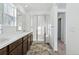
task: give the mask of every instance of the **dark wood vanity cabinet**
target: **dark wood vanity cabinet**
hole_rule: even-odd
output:
[[[23,55],[27,54],[28,49],[29,50],[33,40],[32,36],[33,37],[31,33],[27,35],[20,39],[9,45],[9,55]]]
[[[1,49],[0,50],[0,55],[7,55],[8,53],[7,54],[8,49],[9,48],[5,47]]]
[[[22,39],[23,38],[19,39],[11,44],[9,46],[9,55],[22,55]]]
[[[17,55],[22,55],[22,44],[20,44],[17,48]]]
[[[9,53],[9,55],[17,55],[17,48],[14,49],[14,50]]]
[[[28,51],[30,48],[30,37],[28,37],[27,41],[28,39]]]
[[[30,45],[32,45],[33,39],[33,35],[31,33],[30,40]]]
[[[26,54],[27,54],[28,48],[28,39],[27,41],[28,37],[26,35],[23,39],[23,55]]]
[[[30,48],[31,45],[33,40],[33,35],[31,33],[23,37],[12,43],[4,48],[0,49],[0,55],[25,55]]]
[[[22,55],[22,44],[21,44],[18,46],[13,50],[8,54],[10,55]]]
[[[10,52],[15,49],[15,48],[21,44],[22,44],[22,39],[23,38],[19,39],[11,44],[9,46],[9,52]]]
[[[27,38],[28,42],[28,50],[29,50],[31,45],[32,45],[33,40],[33,36],[31,32],[28,36],[28,40]]]
[[[23,54],[27,54],[28,49],[29,50],[31,45],[33,41],[33,38],[31,37],[33,37],[31,33],[27,35],[23,38]]]

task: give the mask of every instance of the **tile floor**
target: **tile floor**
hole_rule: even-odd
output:
[[[59,41],[58,44],[58,52],[54,52],[52,48],[51,48],[49,44],[46,44],[42,42],[39,43],[33,42],[30,49],[27,53],[27,55],[64,55],[65,53],[65,46],[63,42],[61,41]]]

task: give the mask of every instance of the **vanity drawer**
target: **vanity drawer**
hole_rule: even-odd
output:
[[[16,47],[22,43],[22,39],[18,39],[18,40],[9,45],[9,52],[16,48]]]

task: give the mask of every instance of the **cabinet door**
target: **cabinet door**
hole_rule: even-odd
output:
[[[10,55],[22,55],[22,44],[21,44],[18,46],[13,50],[8,54]]]
[[[28,37],[28,51],[30,47],[30,37]]]
[[[22,55],[22,44],[20,44],[17,48],[17,55]]]
[[[0,49],[0,55],[7,55],[7,47]]]
[[[28,49],[27,40],[27,38],[23,43],[23,54],[26,54]]]
[[[9,55],[17,55],[17,48],[14,49],[14,50],[9,53]]]
[[[22,39],[20,39],[16,41],[9,45],[9,52],[10,52],[15,49],[18,45],[22,44]]]
[[[30,40],[31,38],[31,46],[33,41],[33,36],[32,34]]]

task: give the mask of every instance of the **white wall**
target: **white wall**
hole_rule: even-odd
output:
[[[79,45],[78,47],[79,43],[79,4],[75,3],[77,4],[72,3],[74,4],[70,3],[72,4],[67,4],[67,9],[66,13],[67,11],[66,17],[67,15],[66,20],[66,54],[79,54]]]
[[[58,25],[57,14],[57,8],[56,4],[53,4],[50,14],[50,23],[51,25],[50,30],[51,28],[50,33],[50,44],[52,47],[52,49],[53,47],[56,52],[58,49],[57,44],[58,46],[57,41],[58,43],[57,38],[57,34],[58,30],[56,29],[58,29]]]
[[[49,43],[50,36],[49,32],[49,28],[50,22],[49,24],[50,18],[50,17],[51,16],[47,15],[45,17],[45,21],[46,25],[45,23],[46,29],[46,42]]]
[[[41,11],[37,10],[39,11],[32,11],[28,12],[28,14],[33,15],[46,15],[47,14],[48,15],[50,11]]]

